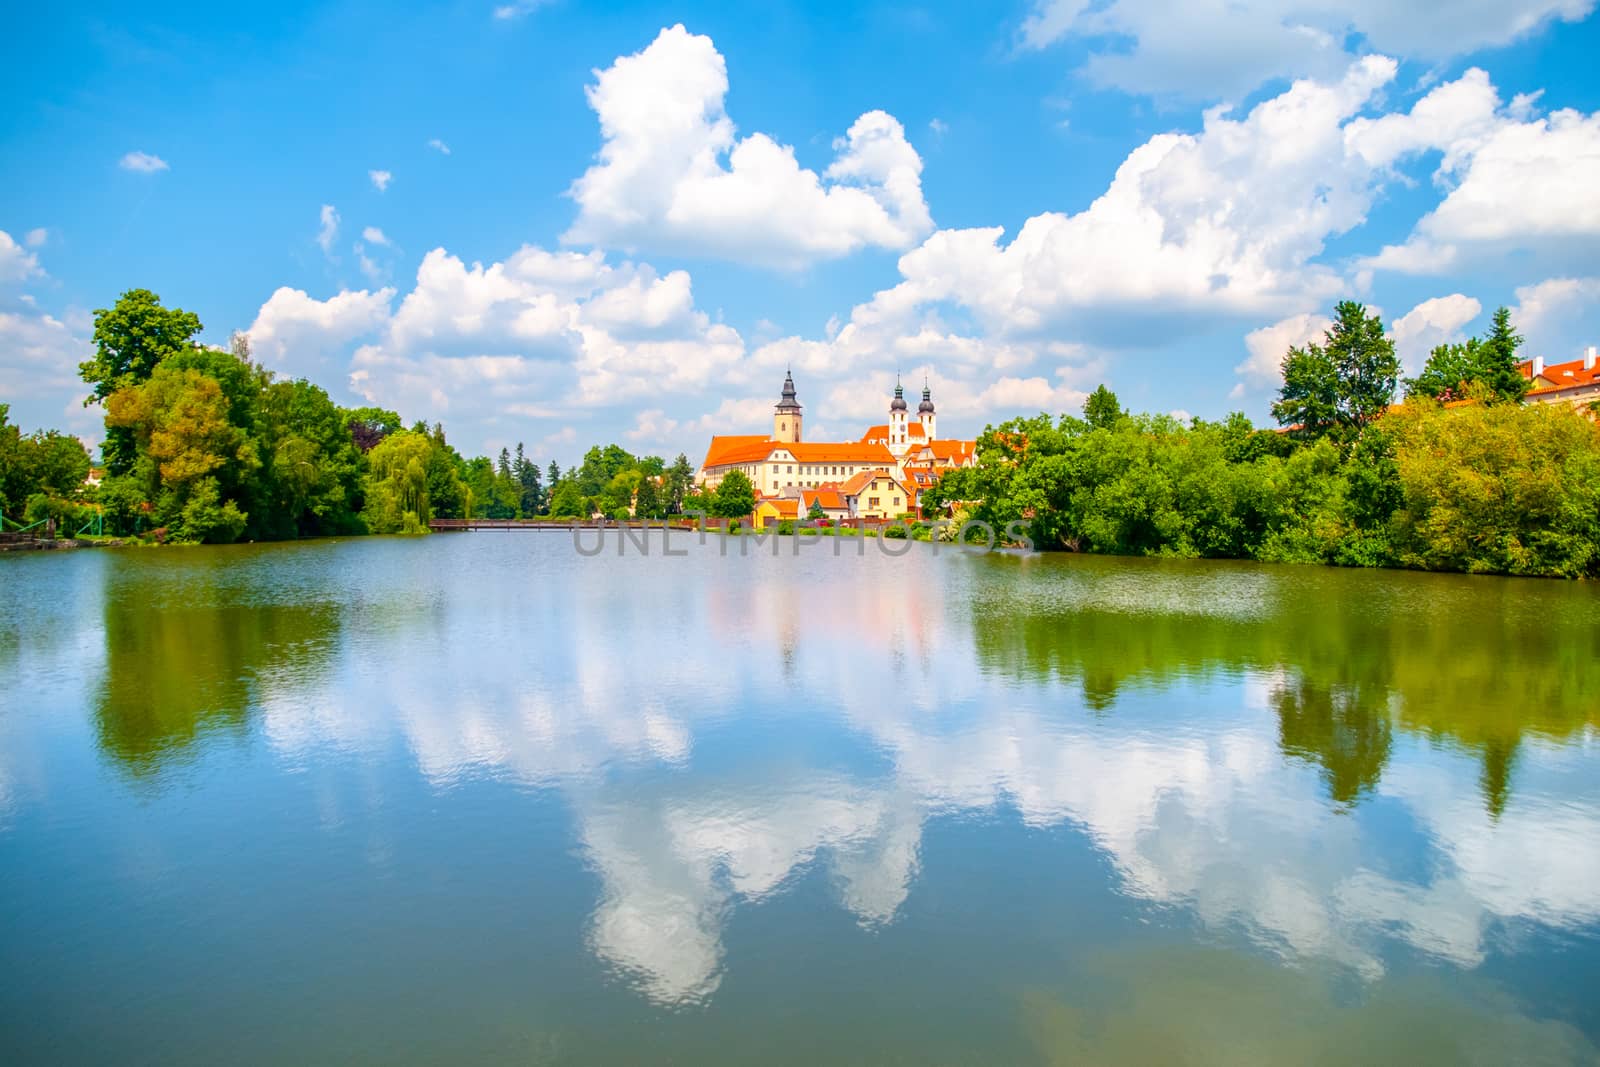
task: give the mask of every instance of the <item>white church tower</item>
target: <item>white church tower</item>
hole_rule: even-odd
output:
[[[888,448],[897,458],[903,455],[909,446],[907,404],[904,398],[902,386],[897,375],[897,381],[893,399],[890,405],[888,430],[889,436]]]
[[[931,399],[931,392],[925,376],[924,388],[918,410],[919,421],[923,430],[925,443],[934,440],[936,436],[936,416],[935,407]]]

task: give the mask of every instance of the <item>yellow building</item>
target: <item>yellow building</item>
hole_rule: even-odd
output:
[[[888,470],[875,470],[858,474],[839,487],[839,492],[846,504],[851,518],[874,519],[892,519],[915,509],[913,492]]]
[[[790,498],[760,498],[751,516],[753,529],[761,532],[769,525],[775,525],[783,521],[794,521],[801,517],[798,500]]]

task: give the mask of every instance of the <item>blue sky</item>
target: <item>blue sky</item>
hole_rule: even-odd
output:
[[[91,310],[138,286],[199,314],[213,343],[244,329],[269,367],[318,381],[343,403],[376,403],[444,425],[469,453],[525,441],[536,456],[568,462],[594,441],[699,458],[709,433],[766,429],[785,365],[793,363],[812,437],[857,435],[883,412],[896,371],[933,382],[943,433],[967,436],[1008,415],[1070,410],[1101,380],[1136,408],[1217,417],[1237,408],[1264,422],[1282,349],[1315,334],[1335,300],[1349,295],[1379,307],[1413,365],[1437,342],[1481,330],[1495,305],[1512,306],[1533,350],[1555,361],[1600,340],[1600,88],[1595,0],[1449,0],[1412,12],[1372,0],[1174,2],[1025,0],[1010,4],[507,3],[144,6],[39,4],[15,17],[0,71],[0,395],[24,428],[58,425],[97,439],[98,411],[77,406]]]

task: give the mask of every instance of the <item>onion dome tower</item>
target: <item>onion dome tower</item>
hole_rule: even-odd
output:
[[[897,380],[889,413],[889,449],[897,457],[903,454],[909,444],[909,436],[907,422],[907,404],[904,398],[902,386],[897,373]]]
[[[929,442],[935,438],[936,413],[934,404],[931,399],[931,391],[925,376],[924,388],[921,401],[918,406],[918,417],[924,432],[924,439]]]

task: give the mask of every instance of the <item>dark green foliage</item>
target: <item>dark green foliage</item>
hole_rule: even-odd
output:
[[[520,515],[525,518],[539,514],[543,505],[543,495],[540,470],[537,464],[526,458],[523,444],[518,442],[513,467],[513,475],[517,483]]]
[[[635,517],[643,519],[657,519],[665,517],[666,511],[662,499],[661,489],[658,483],[658,476],[646,475],[639,480],[635,493]]]
[[[691,490],[693,482],[693,468],[685,455],[680,453],[663,474],[662,495],[665,509],[668,514],[680,514],[684,511],[685,498]]]
[[[736,469],[725,475],[709,500],[710,514],[731,519],[749,516],[755,508],[755,490],[748,477]]]
[[[397,413],[374,407],[363,407],[345,411],[346,425],[354,443],[363,453],[369,452],[386,436],[401,429],[403,424]]]
[[[1498,399],[1520,401],[1531,386],[1531,380],[1522,377],[1518,369],[1517,351],[1524,339],[1515,333],[1511,323],[1508,309],[1502,306],[1495,312],[1490,333],[1481,346],[1479,379]]]
[[[1459,399],[1465,396],[1471,383],[1477,380],[1481,371],[1479,356],[1480,341],[1470,337],[1466,342],[1441,345],[1433,348],[1422,372],[1415,378],[1406,381],[1407,397],[1428,397],[1446,401]]]
[[[24,436],[18,427],[9,423],[9,405],[0,402],[0,511],[14,520],[20,519],[30,499],[41,494],[48,498],[70,501],[80,498],[90,466],[88,453],[77,438],[54,431],[38,431]]]
[[[588,518],[592,512],[573,478],[568,477],[558,481],[551,494],[549,509],[551,516],[567,518],[573,517]]]
[[[1083,406],[1084,418],[1093,429],[1106,429],[1115,426],[1118,421],[1125,416],[1117,396],[1102,383],[1088,397]]]
[[[1011,420],[982,434],[977,467],[950,472],[930,493],[926,504],[1003,527],[1010,521],[1024,522],[1037,546],[1103,553],[1244,558],[1272,561],[1570,576],[1600,576],[1600,431],[1585,415],[1561,406],[1482,404],[1453,409],[1419,401],[1368,424],[1342,447],[1329,435],[1295,445],[1287,435],[1252,430],[1242,416],[1185,429],[1166,417],[1128,416],[1114,427],[1095,429],[1072,417]]]
[[[1470,338],[1464,343],[1441,345],[1433,350],[1421,374],[1406,383],[1408,396],[1426,396],[1446,401],[1481,395],[1493,400],[1520,402],[1531,386],[1531,380],[1521,375],[1517,353],[1523,339],[1515,333],[1507,307],[1501,307],[1495,312],[1490,335],[1484,339]]]
[[[149,290],[135,289],[124,293],[111,308],[95,310],[93,340],[97,349],[94,358],[79,365],[81,378],[93,388],[84,405],[105,402],[116,390],[146,382],[163,359],[192,348],[202,326],[196,314],[163,307],[158,296]],[[126,473],[134,463],[131,429],[108,426],[102,450],[111,474]]]
[[[1348,300],[1337,305],[1335,321],[1326,333],[1324,343],[1290,349],[1283,362],[1283,381],[1278,402],[1273,405],[1274,417],[1300,437],[1315,438],[1332,432],[1346,440],[1386,411],[1393,398],[1399,375],[1399,360],[1378,316],[1367,316],[1365,306]]]

